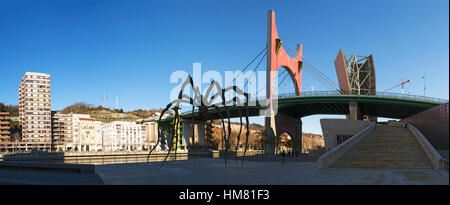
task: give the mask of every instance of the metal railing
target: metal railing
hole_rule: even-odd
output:
[[[26,161],[37,162],[56,163],[79,164],[93,164],[97,165],[116,164],[125,164],[146,163],[147,161],[148,154],[113,154],[109,155],[85,155],[63,156],[43,156],[37,157],[23,156],[3,158],[0,158],[0,161]],[[168,161],[179,160],[185,160],[194,158],[205,157],[201,155],[196,155],[185,153],[178,153],[175,160],[175,155],[171,153],[167,159]],[[149,157],[149,162],[155,162],[162,161],[166,158],[166,153],[154,153]]]
[[[448,100],[439,98],[422,96],[418,95],[406,94],[393,93],[385,92],[377,92],[376,94],[377,96],[386,97],[394,97],[404,99],[409,99],[422,101],[429,102],[433,102],[444,103],[448,102]]]
[[[419,100],[417,101],[433,102],[444,103],[448,102],[448,100],[439,98],[422,96],[409,94],[394,93],[386,92],[376,92],[375,96],[380,97],[392,97],[402,99]],[[369,96],[371,95],[366,95],[350,94],[342,93],[338,91],[308,91],[306,92],[302,92],[302,96]],[[285,93],[283,94],[278,94],[279,98],[286,97],[291,97],[298,96],[294,93]]]
[[[386,92],[376,92],[376,95],[366,95],[348,94],[342,93],[338,91],[305,91],[301,93],[301,96],[368,96],[387,97],[401,99],[421,101],[425,102],[442,103],[446,103],[450,101],[448,100],[439,98],[422,96],[409,94],[394,93]],[[297,97],[296,93],[284,93],[277,96],[280,98],[293,97]],[[266,99],[266,97],[264,96],[258,96],[256,97],[252,97],[251,101],[255,102],[256,101],[262,101]],[[187,110],[182,112],[182,114],[187,114],[192,113],[192,110]],[[198,107],[195,107],[194,110],[195,112],[198,111]],[[241,99],[242,102],[245,99]],[[221,107],[221,105],[218,106]]]
[[[0,158],[0,161],[24,161],[35,162],[56,163],[79,164],[92,164],[96,165],[119,164],[130,164],[147,163],[148,154],[104,154],[102,155],[84,155],[62,156],[18,156],[4,157]],[[172,152],[167,159],[167,161],[173,161],[193,159],[204,158],[214,158],[214,152],[206,151],[204,152],[197,152],[191,153],[183,152],[177,153],[175,159],[175,153]],[[150,155],[149,162],[158,162],[163,161],[166,157],[168,153],[154,153]],[[251,156],[253,155],[260,154],[261,150],[247,150],[247,156]],[[237,156],[242,156],[243,152],[239,151]]]

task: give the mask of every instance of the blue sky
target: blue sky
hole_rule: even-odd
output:
[[[168,104],[170,91],[176,84],[169,84],[169,76],[176,70],[192,71],[192,63],[201,62],[203,71],[212,70],[240,70],[265,46],[267,11],[271,9],[275,10],[278,32],[285,45],[294,50],[296,43],[303,43],[303,57],[337,83],[333,62],[340,48],[345,52],[361,55],[374,54],[377,79],[377,90],[381,91],[400,83],[402,77],[413,81],[406,86],[406,93],[423,95],[423,83],[422,74],[426,75],[428,96],[448,99],[449,87],[449,4],[448,0],[422,1],[227,1],[131,1],[109,0],[21,1],[0,0],[0,102],[7,104],[18,104],[18,89],[23,72],[30,71],[49,73],[52,78],[52,109],[57,110],[79,101],[97,105],[103,105],[103,92],[109,96],[108,106],[115,107],[115,97],[119,98],[121,108],[128,110],[143,108],[160,108]],[[324,116],[312,116],[304,119],[306,131],[319,133],[318,119]],[[302,84],[307,89],[324,90],[326,89],[305,72]],[[401,93],[400,87],[391,91]],[[288,84],[288,92],[292,92],[292,86]]]

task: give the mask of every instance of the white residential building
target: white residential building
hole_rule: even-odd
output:
[[[133,151],[137,150],[138,151],[146,149],[145,129],[143,129],[143,126],[134,122],[116,121],[102,126],[102,133],[104,145],[104,151],[120,151],[124,150]]]
[[[101,121],[90,117],[90,115],[80,114],[72,114],[72,121],[73,129],[72,127],[73,137],[72,144],[67,144],[66,147],[72,149],[72,146],[74,151],[101,151],[103,142],[102,129],[101,130],[102,125]]]

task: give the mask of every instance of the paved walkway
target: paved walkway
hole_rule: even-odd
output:
[[[317,168],[317,162],[295,162],[289,161],[282,167],[280,162],[245,161],[244,168],[240,168],[240,160],[237,164],[233,159],[229,161],[227,170],[225,170],[223,159],[193,159],[188,161],[172,161],[168,162],[160,169],[159,162],[147,164],[143,163],[139,164],[103,165],[96,167],[96,171],[103,180],[105,184],[126,184],[165,185],[238,185],[242,184],[247,185],[317,185],[343,185],[348,184],[352,185],[363,184],[419,184],[421,185],[436,184],[449,185],[449,177],[448,173],[444,171],[426,170],[378,170],[337,168],[321,170]]]
[[[65,172],[56,171],[32,170],[6,169],[0,169],[0,185],[102,185],[103,183],[98,175],[90,174],[85,174]]]

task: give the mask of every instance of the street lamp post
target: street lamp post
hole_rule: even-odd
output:
[[[426,82],[425,75],[422,75],[422,77],[424,80],[424,98],[426,95]]]

